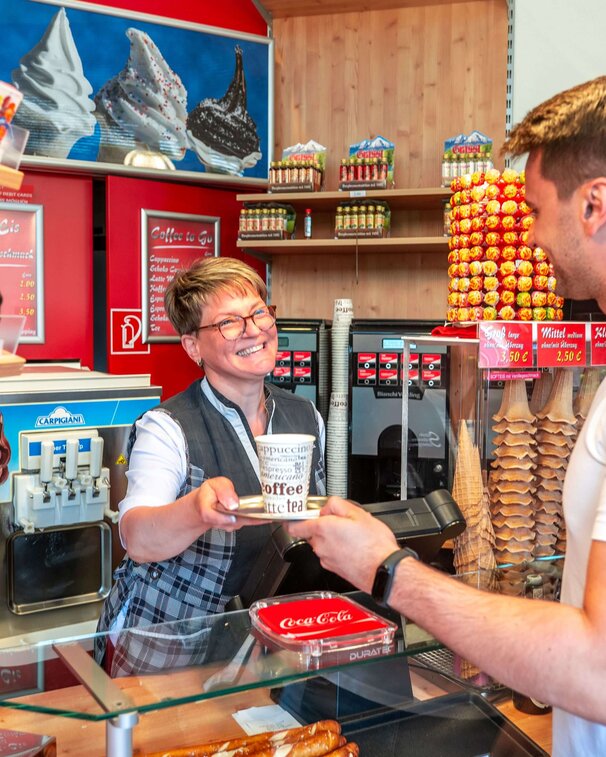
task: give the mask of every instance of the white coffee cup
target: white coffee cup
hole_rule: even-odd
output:
[[[259,462],[261,488],[265,511],[272,514],[286,515],[303,512],[307,509],[307,501],[311,472],[313,451],[316,440],[315,436],[302,434],[270,434],[255,437]]]

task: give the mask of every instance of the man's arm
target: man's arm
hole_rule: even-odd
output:
[[[606,680],[606,542],[594,541],[591,549],[584,606],[578,609],[552,602],[511,597],[479,591],[408,557],[399,563],[389,602],[390,606],[424,628],[452,650],[471,661],[498,681],[538,699],[589,719],[606,722],[606,698],[603,691]],[[333,497],[316,520],[289,524],[288,529],[292,535],[308,539],[324,567],[338,574],[366,592],[370,592],[376,568],[397,546],[394,536],[385,525],[360,508]]]

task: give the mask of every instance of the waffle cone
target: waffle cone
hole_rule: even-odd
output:
[[[503,419],[493,425],[492,428],[495,433],[504,433],[508,432],[513,434],[522,433],[534,434],[536,431],[536,427],[534,421],[520,420],[514,421],[510,421]]]
[[[573,404],[573,411],[575,416],[579,416],[584,419],[586,418],[590,407],[601,380],[601,371],[596,368],[586,368],[583,373],[578,391]]]
[[[532,394],[530,399],[529,406],[532,413],[536,415],[536,414],[544,405],[546,403],[553,384],[553,377],[552,373],[548,371],[543,371],[539,378],[534,381]]]
[[[556,369],[550,393],[546,403],[537,413],[538,419],[543,419],[547,418],[553,422],[568,423],[572,425],[576,424],[576,417],[573,410],[573,372],[568,369]]]
[[[521,380],[510,380],[505,383],[501,405],[493,419],[498,422],[505,420],[509,422],[522,421],[533,423],[535,419],[529,408],[525,382]]]

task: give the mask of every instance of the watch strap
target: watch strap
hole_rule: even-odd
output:
[[[393,583],[395,572],[398,564],[405,558],[410,557],[418,560],[418,554],[407,546],[394,551],[379,565],[376,572],[372,590],[372,598],[379,604],[383,606],[387,606]]]

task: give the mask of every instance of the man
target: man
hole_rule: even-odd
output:
[[[564,487],[564,506],[568,542],[561,604],[480,592],[430,568],[404,553],[390,559],[394,582],[384,591],[389,605],[429,631],[451,649],[471,661],[499,681],[553,706],[554,756],[606,755],[606,478],[606,382],[602,383],[572,454]],[[513,155],[529,154],[526,170],[526,199],[535,212],[532,241],[549,251],[562,295],[574,298],[595,298],[606,313],[606,77],[601,77],[557,95],[532,110],[512,132],[503,149]],[[317,520],[290,524],[289,533],[308,540],[324,566],[370,593],[377,574],[386,575],[379,566],[398,549],[393,535],[384,525],[353,504],[333,497]],[[375,594],[382,589],[380,579],[375,585]]]

